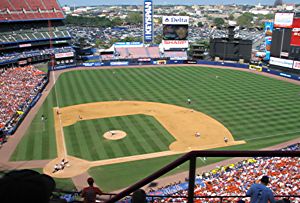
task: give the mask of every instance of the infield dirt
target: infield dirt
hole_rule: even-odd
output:
[[[123,162],[139,160],[176,154],[187,152],[193,150],[200,150],[220,147],[240,144],[244,144],[244,141],[234,141],[233,137],[228,129],[219,122],[203,113],[191,109],[173,105],[153,102],[131,101],[114,101],[110,102],[101,102],[89,103],[59,108],[54,108],[55,128],[58,156],[57,158],[47,164],[43,172],[54,177],[63,178],[73,177],[86,171],[91,167]],[[152,116],[158,120],[161,124],[176,140],[169,147],[169,151],[160,152],[105,160],[91,162],[67,155],[67,151],[63,131],[63,127],[69,126],[83,120],[87,120],[105,118],[120,116],[134,115],[137,114],[143,114]],[[70,166],[63,170],[52,174],[54,164],[60,163],[60,161],[64,158],[70,161]],[[225,137],[228,141],[224,142]]]

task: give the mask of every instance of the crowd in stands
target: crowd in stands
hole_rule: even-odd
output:
[[[196,176],[195,196],[245,196],[247,191],[253,183],[257,183],[263,175],[268,175],[270,178],[270,182],[269,186],[275,195],[300,195],[300,157],[292,158],[288,157],[284,158],[276,157],[268,157],[266,158],[258,157],[256,158],[249,158],[237,163],[219,167],[212,170]],[[182,183],[174,183],[158,189],[149,191],[149,195],[160,195],[187,196],[187,189],[182,189]],[[186,198],[174,198],[155,199],[155,202],[186,202]],[[207,198],[205,199],[198,198],[193,202],[200,203],[208,202],[211,203],[220,202],[220,199]],[[282,150],[300,150],[300,143],[292,145]],[[223,200],[223,202],[236,202],[242,199],[240,198],[228,198]],[[293,202],[300,202],[300,198],[289,198]],[[244,198],[244,202],[249,202],[250,198]]]
[[[26,111],[33,100],[44,86],[47,81],[47,76],[44,72],[39,70],[30,64],[29,66],[12,68],[0,69],[0,125],[0,129],[7,131],[14,127],[21,115]]]
[[[75,50],[71,47],[60,47],[56,48],[52,48],[40,50],[40,49],[33,50],[21,52],[9,53],[4,54],[0,55],[0,63],[2,62],[9,61],[13,61],[25,58],[28,58],[36,56],[44,55],[48,55],[60,53],[75,52]]]
[[[125,48],[116,48],[114,58],[117,59],[131,59],[148,58],[160,58],[161,56],[160,52],[159,47],[127,47],[129,48],[123,47]]]

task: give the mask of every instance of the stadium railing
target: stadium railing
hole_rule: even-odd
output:
[[[193,203],[195,198],[194,193],[195,184],[196,168],[196,163],[197,157],[300,157],[300,151],[263,151],[192,151],[186,154],[167,165],[151,175],[139,181],[133,185],[127,188],[121,192],[105,202],[110,203],[116,202],[128,196],[137,190],[150,183],[156,179],[162,176],[184,163],[189,161],[189,166],[188,189],[188,194],[186,198],[188,203]],[[218,198],[221,200],[229,196],[210,196],[213,198]],[[299,195],[290,195],[284,197],[300,197]],[[207,198],[209,197],[197,196],[197,198]],[[238,197],[237,195],[233,197]]]

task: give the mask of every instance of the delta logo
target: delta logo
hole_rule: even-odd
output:
[[[188,19],[187,18],[179,17],[172,17],[171,19],[171,23],[188,23]],[[166,22],[169,22],[169,20],[167,17]]]

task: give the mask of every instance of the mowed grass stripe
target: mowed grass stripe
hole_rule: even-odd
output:
[[[90,121],[92,125],[91,126],[93,134],[92,133],[91,140],[92,138],[94,142],[97,143],[98,150],[99,160],[101,159],[105,159],[111,156],[109,155],[112,154],[112,150],[110,145],[105,145],[103,139],[103,133],[106,129],[104,125],[103,127],[103,123],[100,123],[99,120],[95,119],[95,120]]]
[[[86,86],[85,86],[90,96],[88,97],[91,98],[89,102],[93,101],[95,102],[99,100],[99,98],[104,97],[105,97],[105,94],[102,94],[98,92],[98,86],[101,85],[101,82],[95,80],[94,75],[96,74],[92,74],[92,71],[88,71],[84,74],[83,75],[84,79]],[[96,84],[96,88],[95,86]]]
[[[127,136],[122,140],[121,141],[125,143],[126,143],[127,148],[130,149],[130,155],[136,155],[140,153],[136,147],[135,143],[132,139],[133,135],[130,129],[133,127],[132,124],[129,124],[125,122],[123,118],[119,116],[120,117],[115,117],[112,119],[116,120],[116,121],[120,127],[119,129],[125,132],[126,132]],[[136,124],[133,125],[137,125],[137,122]]]
[[[122,116],[119,121],[121,125],[123,125],[126,130],[130,136],[130,140],[133,144],[135,146],[136,150],[139,154],[145,154],[147,151],[144,147],[142,142],[140,141],[142,138],[142,134],[141,136],[138,130],[139,128],[139,123],[133,123],[132,120],[133,122],[132,118],[136,116]],[[134,126],[136,127],[133,127]]]
[[[65,73],[60,77],[56,84],[58,92],[60,106],[65,106],[77,104],[84,102],[106,101],[117,100],[122,96],[126,100],[134,100],[158,102],[162,102],[191,108],[206,113],[221,122],[233,133],[235,139],[248,139],[263,136],[271,135],[275,133],[283,133],[287,131],[296,131],[300,130],[300,116],[299,118],[300,111],[299,86],[280,81],[255,74],[232,70],[216,69],[201,67],[166,67],[130,69],[77,71]],[[13,155],[12,159],[19,160],[27,158],[29,160],[44,157],[50,152],[49,156],[56,154],[53,121],[49,116],[52,112],[53,106],[56,106],[54,90],[47,98],[48,104],[43,104],[42,109],[35,119],[27,133]],[[42,112],[49,115],[45,135],[49,137],[50,145],[46,147],[47,139],[44,140],[39,123],[39,120]],[[27,148],[32,146],[29,140],[30,135],[35,137],[35,143],[41,144],[44,147],[36,147],[33,153],[26,154]],[[133,143],[127,142],[127,148],[133,153],[135,152],[140,153],[135,149],[131,149]],[[186,105],[186,98],[192,98],[192,105]],[[254,145],[249,144],[243,145],[244,149],[251,149]],[[73,95],[80,94],[80,91],[85,93],[73,99]],[[120,145],[111,145],[112,148],[118,148]],[[261,145],[269,146],[268,141]],[[119,150],[120,154],[126,151]],[[289,139],[289,134],[284,139]],[[116,70],[116,74],[112,73]]]
[[[85,159],[95,161],[93,160],[109,159],[119,157],[129,156],[141,154],[150,153],[168,150],[168,147],[174,139],[171,135],[166,132],[162,132],[155,126],[157,122],[152,116],[142,115],[129,115],[127,116],[123,116],[108,118],[89,120],[85,120],[75,123],[74,125],[65,127],[64,129],[67,140],[73,139],[71,142],[80,143],[80,146],[71,146],[73,149],[69,151],[69,155],[75,155]],[[111,130],[122,130],[128,133],[126,137],[120,140],[106,140],[102,135],[106,132]],[[166,139],[171,141],[164,144],[164,143],[160,141],[159,136],[170,136]],[[80,147],[81,155],[76,154],[77,147]],[[140,126],[137,129],[136,126]]]
[[[81,157],[82,154],[80,145],[82,145],[77,137],[77,128],[73,125],[72,125],[67,128],[69,129],[64,129],[64,134],[66,141],[67,150],[68,154],[71,154],[75,156]]]
[[[117,157],[114,150],[114,146],[109,143],[111,141],[107,140],[104,140],[103,138],[104,150],[105,150],[107,155],[108,155],[107,157],[111,158],[115,158]],[[110,119],[103,119],[101,123],[100,124],[100,120],[98,120],[99,122],[99,126],[100,126],[102,122],[103,124],[103,128],[104,130],[101,129],[102,134],[103,133],[111,129],[112,128],[111,123],[109,120]]]
[[[145,119],[147,122],[147,124],[151,129],[155,129],[155,137],[153,137],[153,138],[158,145],[163,149],[161,150],[168,150],[169,148],[169,144],[175,141],[176,139],[162,126],[159,122],[155,120],[157,122],[151,122],[151,117],[146,117]],[[167,145],[167,149],[166,147]]]
[[[129,156],[133,154],[131,152],[127,145],[126,140],[129,140],[127,139],[120,139],[122,140],[111,141],[114,142],[119,145],[118,146],[118,147],[121,151],[123,155],[124,156]],[[111,121],[113,125],[114,128],[111,130],[123,130],[123,132],[125,128],[125,133],[127,128],[131,128],[133,126],[126,126],[122,127],[120,124],[120,120],[122,120],[122,117],[116,117],[116,119],[111,119]]]
[[[131,116],[127,117],[130,121],[130,122],[134,124],[135,123],[139,125],[136,125],[134,134],[139,144],[144,151],[143,153],[149,153],[154,151],[158,151],[159,149],[155,144],[153,141],[149,140],[150,135],[151,137],[152,132],[150,131],[146,131],[146,126],[144,125],[143,118],[145,116],[141,115],[139,116]]]
[[[154,151],[163,151],[166,149],[166,145],[169,143],[164,144],[160,143],[158,137],[160,137],[158,129],[154,128],[151,122],[152,121],[155,119],[153,117],[149,123],[147,119],[148,118],[150,118],[150,116],[140,116],[142,117],[137,117],[137,119],[142,125],[143,130],[142,132],[146,134],[143,137],[145,138],[145,142],[146,146],[150,146],[153,152]]]

